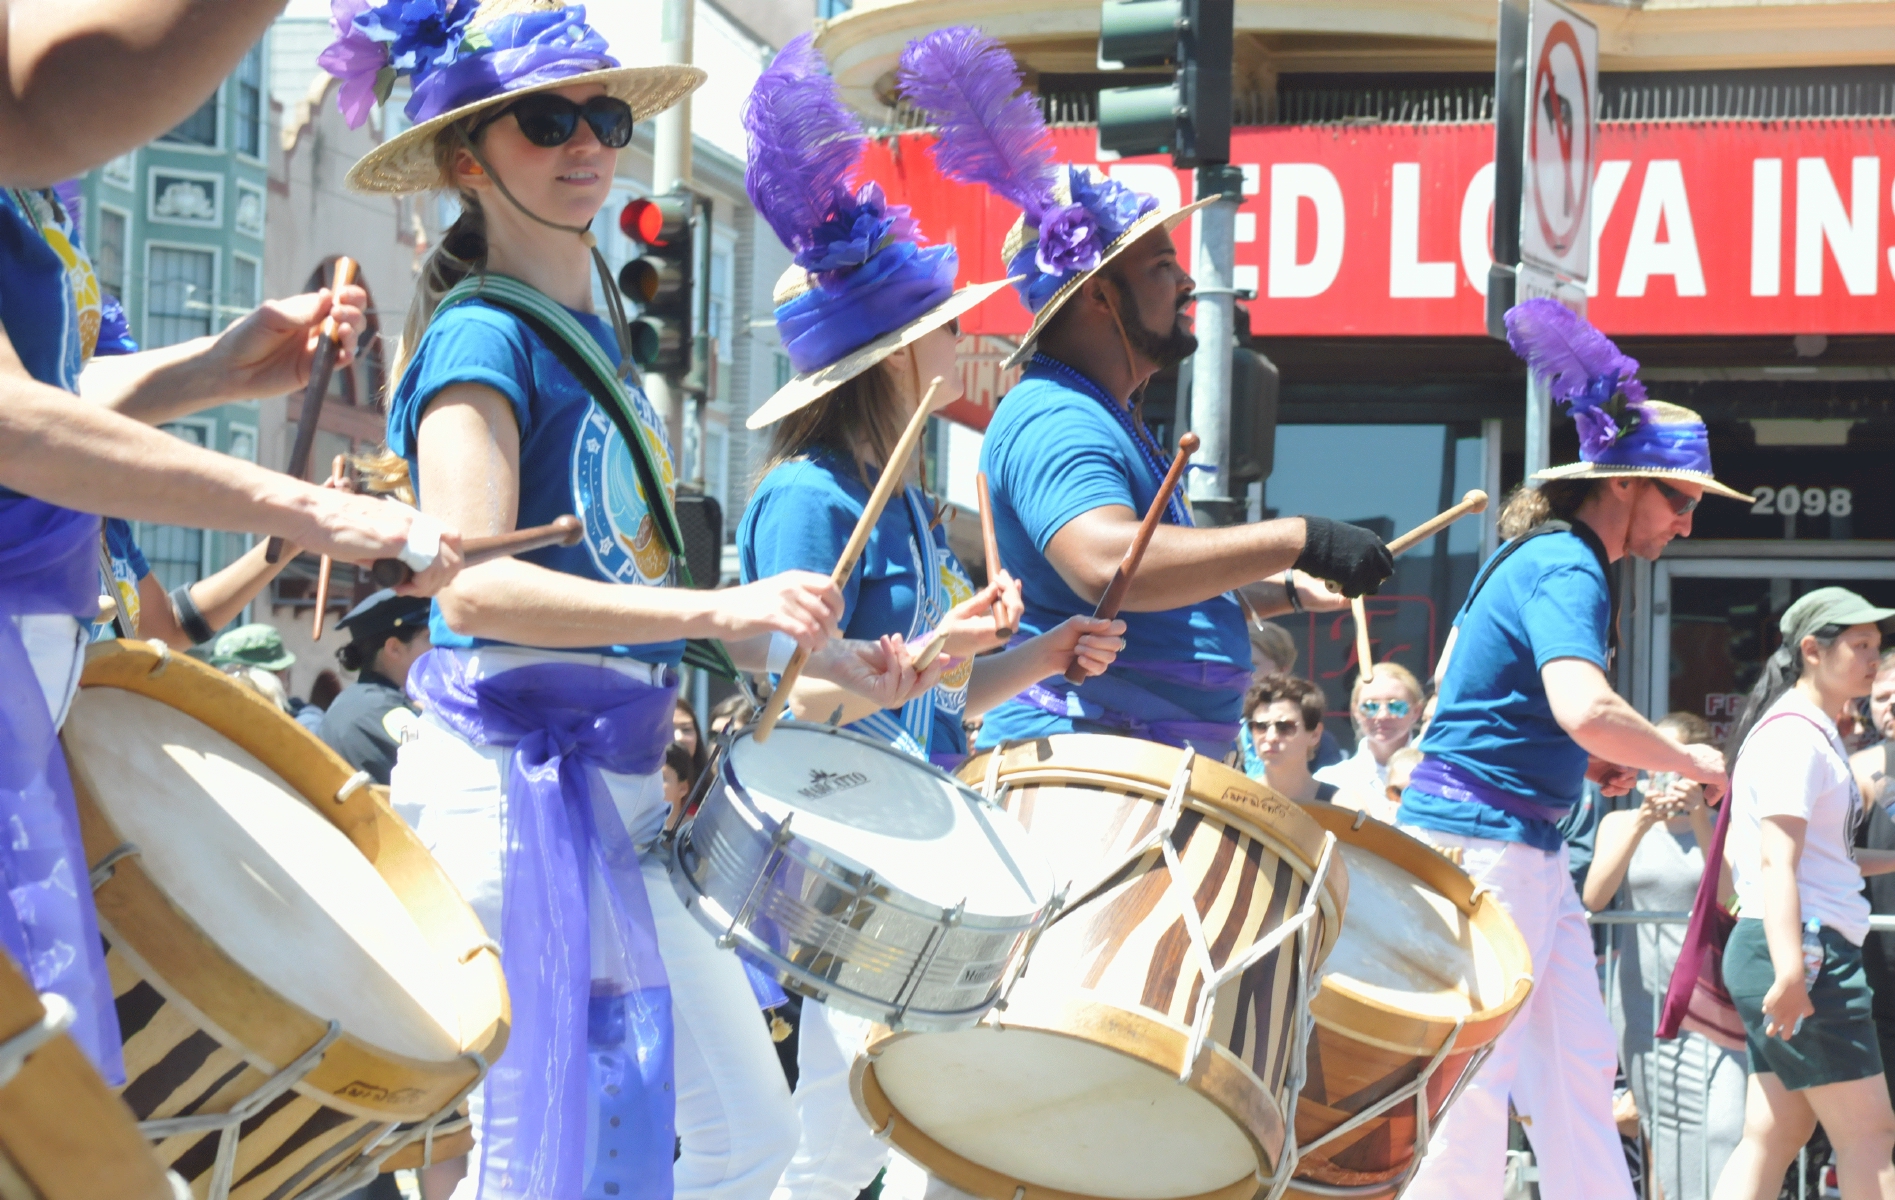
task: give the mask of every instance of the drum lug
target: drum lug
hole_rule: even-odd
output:
[[[147,675],[147,679],[155,679],[162,675],[169,665],[171,658],[171,651],[169,645],[161,639],[154,638],[146,640],[143,644],[152,649],[157,657]]]
[[[9,1084],[33,1053],[66,1030],[76,1019],[76,1010],[66,998],[56,993],[44,993],[40,997],[44,1012],[40,1020],[0,1044],[0,1088]]]
[[[113,875],[117,864],[124,859],[142,854],[141,848],[134,842],[124,842],[107,853],[89,872],[89,880],[92,891],[96,891],[106,883]]]
[[[765,885],[773,876],[784,855],[784,849],[793,838],[792,827],[794,812],[785,815],[772,835],[770,851],[743,903],[732,916],[729,926],[717,939],[717,945],[722,949],[734,949],[738,942],[737,929],[748,925],[761,898]]]
[[[373,782],[372,777],[365,771],[357,771],[346,780],[338,789],[333,798],[334,802],[338,804],[344,803],[359,789]]]

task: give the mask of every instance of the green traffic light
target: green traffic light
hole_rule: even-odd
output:
[[[1099,92],[1097,131],[1099,150],[1130,156],[1170,152],[1175,137],[1181,106],[1180,92],[1176,82],[1143,87],[1103,89]]]
[[[1102,7],[1098,58],[1100,67],[1153,67],[1171,64],[1176,60],[1179,30],[1184,19],[1183,0],[1106,0]]]

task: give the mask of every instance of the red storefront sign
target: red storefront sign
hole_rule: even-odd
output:
[[[1863,120],[1602,125],[1593,187],[1593,320],[1608,332],[1699,335],[1895,333],[1895,121]],[[1247,127],[1234,133],[1232,154],[1247,174],[1237,233],[1237,286],[1254,290],[1252,327],[1273,336],[1481,335],[1491,225],[1493,128],[1472,125]],[[945,182],[933,168],[926,134],[872,144],[862,174],[881,181],[896,201],[911,204],[928,236],[960,246],[963,281],[994,278],[1001,269],[999,247],[1018,210],[978,189]],[[1190,195],[1191,179],[1159,158],[1106,164],[1107,172],[1171,202]],[[1019,335],[1029,322],[1011,290],[961,320],[969,334]],[[1092,162],[1096,142],[1092,129],[1055,130],[1056,153],[1066,162]],[[1176,231],[1181,251],[1189,247],[1189,225]]]

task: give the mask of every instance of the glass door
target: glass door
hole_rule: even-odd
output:
[[[1779,617],[1799,597],[1822,586],[1845,586],[1877,605],[1895,607],[1895,562],[1883,560],[1666,558],[1652,565],[1652,629],[1649,694],[1654,715],[1683,710],[1704,716],[1720,742],[1730,730],[1766,658],[1780,645]]]

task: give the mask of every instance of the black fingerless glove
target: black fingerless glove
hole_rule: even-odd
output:
[[[1367,528],[1322,517],[1305,515],[1306,531],[1305,545],[1295,564],[1296,568],[1319,578],[1335,582],[1346,596],[1373,595],[1393,571],[1392,555],[1381,538]]]

